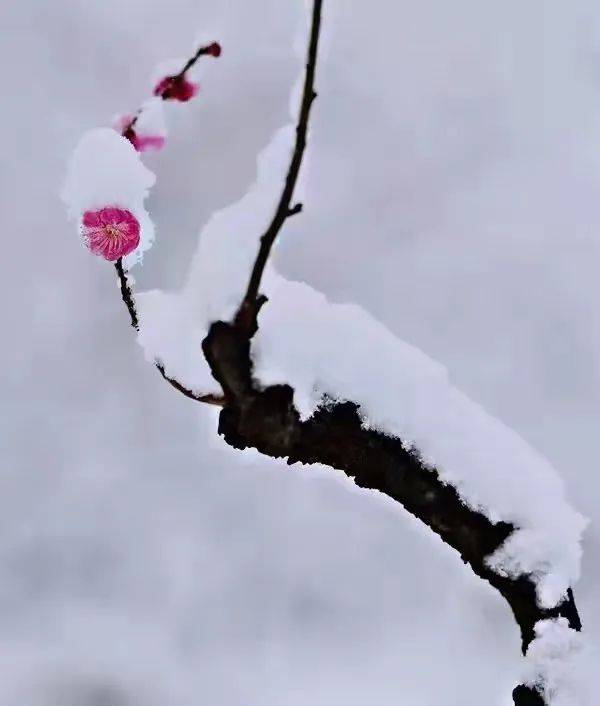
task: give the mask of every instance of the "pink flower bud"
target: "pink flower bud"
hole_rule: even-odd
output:
[[[182,102],[187,102],[197,94],[199,89],[198,84],[188,81],[183,74],[182,75],[168,76],[161,79],[154,89],[154,96],[160,96],[165,100],[174,100]]]
[[[130,211],[115,207],[107,207],[94,211],[86,211],[83,215],[81,226],[82,233],[87,246],[91,252],[104,258],[109,261],[115,261],[129,254],[136,249],[140,241],[140,224]]]
[[[222,50],[221,46],[218,42],[214,42],[206,48],[206,54],[217,58],[221,56]]]

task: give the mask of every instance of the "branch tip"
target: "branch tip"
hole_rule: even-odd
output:
[[[259,291],[263,274],[272,250],[273,245],[287,218],[300,213],[302,209],[301,203],[291,206],[305,151],[312,104],[317,95],[314,87],[317,64],[323,0],[314,0],[313,4],[310,36],[307,53],[306,70],[300,108],[297,120],[295,145],[283,188],[277,208],[270,224],[260,240],[260,244],[244,297],[235,318],[236,323],[244,321],[244,332],[257,331],[256,317],[253,321],[248,321],[248,315],[254,313],[255,318],[264,301],[259,304]]]

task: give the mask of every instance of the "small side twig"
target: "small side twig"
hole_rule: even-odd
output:
[[[220,44],[216,42],[212,42],[211,44],[200,47],[193,56],[189,59],[181,70],[169,78],[175,81],[183,78],[188,70],[192,68],[197,62],[201,56],[209,55],[215,57],[221,56],[221,48]],[[122,128],[122,135],[130,140],[134,126],[135,127],[142,112],[142,108],[138,108],[128,123]],[[163,100],[168,100],[168,94],[162,92],[159,97]]]
[[[115,267],[119,282],[122,299],[128,311],[132,327],[139,332],[139,320],[132,289],[128,279],[127,272],[124,268],[121,257],[115,262]],[[210,394],[199,395],[186,387],[176,379],[167,374],[162,363],[155,361],[155,366],[165,381],[178,391],[190,399],[212,405],[223,407],[225,404],[225,398],[221,396]]]
[[[317,63],[323,0],[314,0],[312,18],[303,91],[296,129],[296,140],[284,187],[273,219],[261,238],[260,245],[244,298],[235,317],[235,323],[249,337],[253,336],[257,325],[256,321],[261,305],[267,300],[259,295],[261,280],[275,241],[287,218],[300,213],[302,209],[302,204],[291,205],[305,152],[311,109],[313,102],[317,96],[314,88]]]
[[[179,73],[174,76],[174,78],[182,78],[188,70],[193,67],[200,57],[205,55],[218,56],[221,54],[221,46],[216,42],[212,42],[211,44],[200,47],[195,54],[186,63]]]

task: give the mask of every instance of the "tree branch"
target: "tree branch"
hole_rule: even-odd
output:
[[[287,459],[288,464],[322,464],[341,470],[360,487],[378,490],[393,499],[430,528],[468,564],[475,574],[489,583],[505,598],[520,629],[524,654],[535,636],[534,627],[539,620],[564,617],[572,629],[581,630],[581,624],[571,589],[561,604],[551,609],[541,608],[537,602],[534,577],[525,575],[515,579],[497,574],[487,566],[486,559],[518,528],[506,522],[493,523],[484,515],[465,506],[455,488],[441,480],[438,470],[425,464],[417,451],[408,451],[401,439],[362,426],[359,406],[353,402],[335,403],[326,399],[311,418],[303,421],[293,403],[294,391],[289,385],[260,386],[254,379],[251,355],[251,340],[257,329],[258,312],[267,299],[260,292],[262,277],[276,239],[287,219],[302,212],[302,204],[292,203],[305,151],[312,104],[316,98],[315,83],[323,0],[314,0],[304,86],[296,128],[296,139],[285,183],[273,219],[263,235],[244,296],[233,322],[214,322],[202,344],[203,352],[214,376],[224,390],[224,396],[198,395],[167,374],[162,363],[156,361],[155,366],[163,378],[178,391],[193,400],[221,406],[219,432],[231,446],[239,449],[254,448],[268,456]],[[134,329],[140,328],[133,292],[121,259],[115,263],[122,298]],[[520,685],[513,690],[514,706],[546,706],[543,697],[536,688]],[[167,78],[176,82],[203,54],[220,55],[220,46],[215,43],[199,49],[178,74]],[[138,111],[124,131],[125,136],[137,124]]]
[[[515,579],[497,574],[487,566],[486,559],[518,528],[506,522],[493,523],[484,515],[465,506],[454,487],[441,481],[437,469],[427,466],[416,451],[407,451],[401,439],[363,428],[358,405],[352,402],[334,403],[326,400],[310,419],[302,421],[293,403],[294,391],[289,385],[276,385],[263,388],[254,380],[250,341],[257,329],[257,314],[267,298],[259,293],[262,276],[276,238],[287,218],[300,212],[302,205],[291,206],[305,148],[311,106],[316,94],[314,89],[322,6],[322,0],[314,0],[305,82],[296,132],[296,141],[283,191],[272,222],[262,237],[245,296],[232,323],[219,321],[212,324],[202,345],[205,358],[225,394],[225,403],[219,419],[219,432],[228,444],[238,449],[253,448],[268,456],[287,459],[288,464],[322,464],[341,470],[360,487],[378,490],[396,501],[440,536],[443,541],[459,553],[475,574],[497,589],[508,603],[520,630],[523,654],[535,636],[534,627],[539,620],[565,617],[572,629],[581,630],[581,623],[571,589],[561,604],[549,610],[538,606],[534,577],[522,576]],[[536,688],[519,684],[512,693],[515,706],[546,706],[543,697]]]
[[[541,619],[565,617],[573,629],[580,630],[581,624],[571,590],[564,602],[551,610],[537,606],[535,582],[528,575],[513,579],[499,575],[487,566],[485,559],[499,548],[516,527],[506,522],[492,523],[486,516],[467,507],[452,486],[442,482],[436,469],[426,466],[416,451],[408,451],[400,439],[363,427],[358,405],[352,402],[324,403],[310,419],[303,422],[293,404],[293,389],[287,385],[276,385],[262,389],[253,380],[249,337],[235,323],[215,322],[203,343],[203,350],[214,376],[225,392],[227,401],[220,415],[218,431],[229,445],[238,449],[253,448],[268,456],[287,459],[288,464],[322,464],[341,470],[360,487],[378,490],[396,501],[440,536],[443,541],[456,550],[476,574],[496,588],[508,603],[520,629],[523,654],[534,638],[534,626]],[[519,686],[514,693],[515,706],[545,706],[541,696],[529,687]]]
[[[132,327],[139,332],[139,321],[132,289],[128,279],[127,274],[123,266],[122,257],[116,261],[115,265],[120,287],[121,297],[128,311]],[[225,401],[223,397],[211,394],[199,395],[186,387],[176,379],[168,376],[162,363],[155,361],[155,366],[165,381],[166,381],[175,389],[187,397],[195,401],[223,407]]]
[[[186,63],[183,67],[173,78],[182,78],[187,72],[190,69],[194,66],[201,56],[209,55],[215,57],[221,56],[221,48],[220,44],[215,42],[200,47],[196,52]]]
[[[202,46],[197,50],[193,56],[188,59],[182,69],[176,74],[170,77],[172,80],[176,81],[183,78],[189,69],[193,67],[201,57],[207,55],[217,57],[221,55],[221,45],[217,42],[212,42],[211,44]],[[122,135],[130,140],[134,134],[133,129],[135,127],[142,112],[143,108],[139,108],[122,130]],[[160,96],[162,100],[169,100],[168,92],[162,92]]]
[[[273,218],[269,226],[261,238],[260,245],[244,298],[236,315],[236,323],[251,335],[255,332],[258,313],[266,299],[258,296],[262,277],[274,243],[287,218],[300,213],[302,204],[291,205],[306,146],[307,135],[312,104],[317,96],[314,88],[317,63],[323,0],[314,0],[309,43],[307,55],[305,79],[296,129],[296,140],[283,190]]]

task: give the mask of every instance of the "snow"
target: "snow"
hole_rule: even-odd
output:
[[[138,341],[144,350],[146,359],[152,363],[159,362],[163,365],[167,374],[183,383],[187,388],[198,394],[221,393],[220,387],[213,377],[203,357],[201,345],[207,331],[194,317],[186,299],[175,293],[165,293],[158,290],[153,290],[139,294],[136,298],[136,303],[140,327]]]
[[[437,469],[442,481],[453,485],[467,505],[485,514],[492,521],[506,521],[518,528],[487,561],[496,572],[514,577],[527,573],[535,579],[540,606],[555,607],[580,576],[581,536],[587,521],[567,503],[562,480],[547,461],[514,432],[453,386],[444,367],[416,348],[400,340],[359,306],[334,304],[306,284],[284,280],[268,266],[262,287],[270,299],[262,310],[252,351],[256,377],[262,384],[289,383],[295,390],[295,403],[304,418],[310,417],[324,397],[357,402],[365,425],[396,436],[419,451],[426,464]],[[165,294],[155,291],[138,296],[141,327],[139,340],[150,360],[161,360],[168,374],[199,392],[211,392],[215,385],[199,347],[212,321],[231,319],[241,301],[262,233],[271,218],[284,181],[294,137],[294,123],[282,128],[259,158],[257,182],[239,202],[213,216],[203,230],[185,287],[177,294]]]
[[[135,122],[134,129],[137,134],[143,136],[157,136],[165,138],[167,135],[167,127],[165,115],[164,102],[160,97],[154,96],[144,102],[135,115]],[[119,114],[114,116],[111,122],[112,128],[121,134],[134,118],[133,114]]]
[[[548,706],[591,706],[593,690],[592,676],[597,670],[598,656],[586,642],[583,635],[570,628],[565,618],[538,621],[535,627],[536,637],[530,646],[526,658],[524,682],[541,690]]]
[[[135,128],[136,132],[141,135],[150,135],[163,137],[167,137],[167,129],[164,106],[164,101],[159,97],[152,97],[142,105],[136,121]]]
[[[563,483],[552,467],[520,437],[453,386],[444,367],[394,335],[358,306],[334,304],[306,284],[287,281],[268,269],[264,288],[270,300],[262,311],[253,347],[256,378],[264,385],[287,382],[295,389],[295,404],[305,419],[315,411],[324,396],[359,403],[365,424],[401,438],[408,445],[418,449],[426,463],[437,468],[443,481],[455,486],[464,502],[495,521],[504,520],[519,528],[489,560],[490,567],[509,576],[532,573],[537,583],[539,603],[547,607],[556,605],[579,576],[581,534],[586,520],[566,502]],[[208,366],[198,351],[211,321],[231,319],[241,299],[256,251],[258,236],[263,232],[281,185],[292,134],[289,127],[279,132],[261,158],[257,183],[239,203],[215,215],[204,229],[186,286],[179,295],[151,292],[138,296],[141,325],[140,341],[150,359],[160,359],[169,373],[199,392],[215,390]]]
[[[167,373],[197,392],[218,391],[209,368],[201,353],[201,344],[212,321],[231,319],[242,299],[257,250],[259,237],[267,227],[274,210],[281,188],[281,176],[286,170],[293,142],[293,126],[280,129],[258,160],[258,175],[256,183],[239,202],[213,215],[202,231],[196,253],[193,259],[185,286],[180,293],[165,293],[155,290],[138,294],[136,299],[140,323],[139,341],[148,359],[162,362]]]
[[[175,57],[164,59],[157,63],[153,68],[150,75],[151,88],[153,89],[157,83],[165,77],[178,74],[185,65],[188,59],[186,56],[178,56],[180,57]]]
[[[277,706],[335,702],[393,704],[467,706],[498,701],[515,683],[516,630],[504,604],[406,513],[381,511],[375,496],[334,487],[338,473],[289,472],[266,459],[242,474],[237,453],[209,456],[214,423],[199,440],[197,419],[210,413],[174,395],[131,357],[127,327],[103,315],[98,296],[110,302],[119,296],[104,268],[79,268],[79,254],[51,200],[74,129],[106,111],[107,87],[123,88],[123,66],[140,75],[164,42],[172,42],[207,9],[189,1],[138,31],[145,4],[100,3],[74,14],[72,3],[59,0],[41,23],[27,29],[35,2],[14,5],[24,30],[6,38],[7,60],[20,56],[18,75],[8,72],[9,92],[18,96],[25,74],[37,77],[35,89],[8,105],[6,134],[19,137],[6,143],[7,230],[24,236],[9,239],[11,262],[27,258],[31,283],[7,313],[14,330],[5,347],[17,385],[8,385],[8,454],[3,475],[3,543],[11,550],[1,565],[5,615],[24,636],[24,661],[39,655],[27,671],[5,669],[4,689],[19,675],[27,690],[37,688],[63,630],[72,672],[114,654],[113,645],[130,644],[136,663],[117,654],[107,674],[117,681],[151,662],[144,686],[119,700],[146,704],[148,684],[157,702],[169,703],[166,681],[174,672],[192,696],[202,692],[213,706],[250,702]],[[303,237],[279,259],[287,270],[308,274],[334,295],[367,303],[402,336],[437,354],[478,398],[499,409],[563,467],[571,490],[598,520],[595,413],[598,408],[597,232],[598,82],[589,70],[598,49],[599,6],[586,2],[545,5],[543,28],[536,8],[513,2],[497,7],[414,5],[405,23],[393,4],[381,5],[381,15],[340,3],[334,86],[321,85],[315,124],[335,126],[313,146],[323,193],[306,201],[306,211],[281,238],[301,228]],[[232,199],[247,173],[248,160],[229,135],[238,123],[221,115],[245,115],[244,149],[249,151],[265,134],[251,129],[279,109],[287,55],[287,26],[272,12],[275,42],[265,38],[265,14],[236,1],[209,5],[230,16],[244,65],[220,79],[219,110],[209,111],[199,134],[210,137],[211,153],[195,149],[161,167],[168,175],[204,173],[180,194],[182,204],[198,197],[207,209]],[[575,592],[587,630],[598,631],[598,540],[587,537],[585,577]],[[168,260],[188,257],[184,233],[197,212],[191,207],[182,223],[168,199],[155,204],[173,234]],[[506,53],[506,96],[485,69],[488,50]],[[183,599],[171,555],[184,539],[195,549],[180,561],[190,573]],[[65,32],[92,48],[84,66],[66,50]],[[3,279],[7,301],[18,291],[20,272],[13,266]],[[24,547],[11,530],[24,522],[40,539]],[[458,95],[475,98],[468,110],[451,112],[445,105]],[[227,175],[215,194],[204,189],[215,166]],[[342,203],[356,197],[353,216],[331,204],[330,185]],[[71,551],[97,515],[78,562]],[[429,154],[411,153],[413,125],[421,145],[434,145]],[[500,179],[490,175],[499,150],[507,162]],[[14,632],[3,630],[4,652],[16,652]],[[28,694],[11,694],[2,702],[34,705]],[[82,620],[72,606],[79,600],[97,620]],[[330,267],[329,253],[345,252],[340,268]],[[345,54],[343,43],[360,48],[370,39],[369,51]],[[327,151],[344,155],[340,164],[328,166]],[[366,241],[373,256],[359,275]],[[388,294],[416,291],[409,304]],[[326,206],[332,215],[325,230],[318,215]],[[273,52],[270,66],[259,60],[260,50]],[[321,238],[322,264],[310,253]],[[407,277],[405,284],[394,284],[399,267]],[[158,629],[153,641],[145,634],[145,625]],[[444,326],[449,309],[457,321]],[[98,375],[107,365],[118,374]],[[97,561],[108,553],[115,565]],[[141,41],[132,53],[131,34]],[[381,261],[379,281],[371,276]],[[22,151],[29,144],[34,163]]]
[[[86,210],[96,210],[109,206],[115,206],[129,210],[138,220],[141,227],[139,248],[125,259],[125,267],[130,267],[140,261],[143,252],[149,249],[154,239],[154,227],[143,202],[155,181],[155,176],[143,163],[131,143],[114,130],[109,128],[97,128],[86,132],[76,146],[69,163],[62,198],[67,206],[70,218],[76,221],[79,229],[80,218]]]
[[[482,512],[493,521],[504,520],[519,528],[488,561],[497,572],[513,576],[531,572],[536,577],[539,603],[547,607],[556,605],[579,576],[580,538],[586,520],[566,502],[562,481],[552,467],[519,436],[451,385],[445,368],[414,347],[398,339],[359,306],[332,304],[321,294],[302,283],[288,282],[272,273],[266,289],[269,302],[262,310],[253,349],[256,377],[265,385],[287,382],[295,389],[295,403],[304,418],[310,417],[325,396],[340,400],[351,400],[359,404],[365,425],[402,438],[405,444],[418,450],[426,464],[437,468],[443,481],[453,485],[467,505]]]

